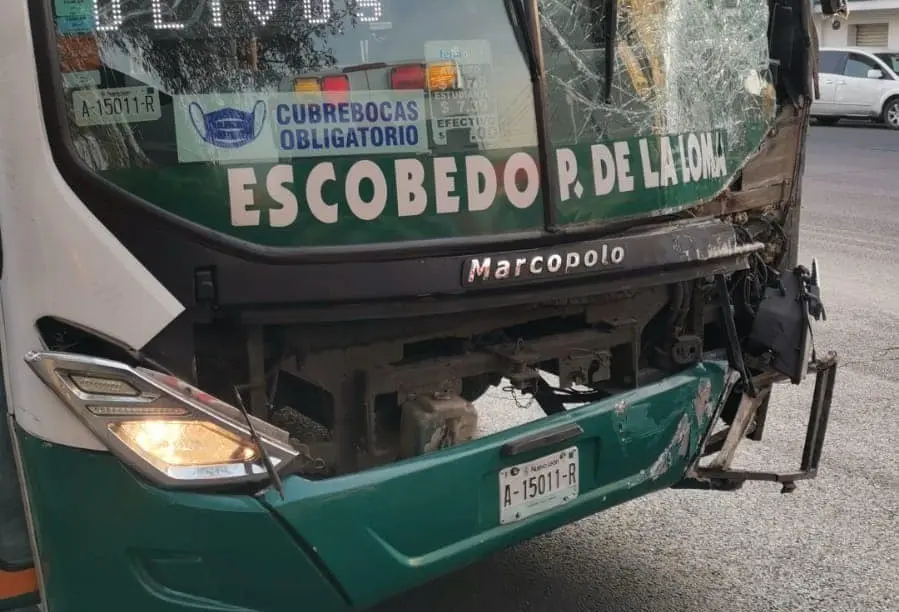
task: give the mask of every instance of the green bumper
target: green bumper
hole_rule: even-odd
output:
[[[312,610],[322,612],[361,609],[506,546],[678,482],[697,453],[701,437],[724,386],[726,363],[708,361],[660,382],[614,398],[485,437],[467,445],[355,475],[317,482],[289,476],[284,483],[284,500],[270,490],[263,498],[164,491],[145,483],[109,454],[87,452],[49,444],[19,432],[49,611],[117,611],[125,607],[131,612],[204,610]],[[514,524],[499,526],[498,469],[549,454],[573,444],[579,446],[580,494],[574,502]],[[507,442],[566,423],[576,423],[584,431],[577,438],[508,458],[499,452]]]

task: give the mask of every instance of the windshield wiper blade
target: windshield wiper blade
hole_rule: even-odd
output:
[[[603,100],[606,104],[610,103],[612,87],[614,77],[615,61],[616,56],[617,28],[618,0],[606,0],[605,5],[605,46],[603,96]]]
[[[254,426],[244,403],[238,387],[233,388],[237,402],[237,406],[243,415],[249,430],[251,440],[255,443],[259,452],[265,468],[272,484],[280,496],[283,501],[285,499],[283,485],[277,471],[274,466],[269,455],[262,442]]]

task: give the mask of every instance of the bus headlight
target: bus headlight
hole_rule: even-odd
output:
[[[262,450],[253,439],[244,414],[238,409],[173,376],[115,361],[62,352],[31,352],[24,359],[46,385],[123,461],[159,485],[171,487],[220,486],[224,484],[259,481],[268,478]],[[250,415],[258,439],[276,471],[298,454],[290,445],[288,433]]]

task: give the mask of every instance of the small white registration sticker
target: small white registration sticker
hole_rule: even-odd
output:
[[[531,461],[506,468],[499,472],[500,524],[506,524],[518,521],[568,503],[577,497],[579,492],[579,464],[577,447],[572,447]]]
[[[74,118],[76,125],[81,127],[120,123],[137,123],[157,120],[161,118],[161,111],[158,90],[148,87],[119,88],[101,89],[96,88],[77,90],[72,93]]]

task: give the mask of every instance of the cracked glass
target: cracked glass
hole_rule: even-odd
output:
[[[768,4],[760,0],[539,0],[545,59],[548,73],[552,140],[556,145],[595,142],[653,135],[724,130],[730,148],[739,148],[759,126],[771,123],[774,99],[766,36]],[[611,81],[607,80],[607,68],[611,67]]]

